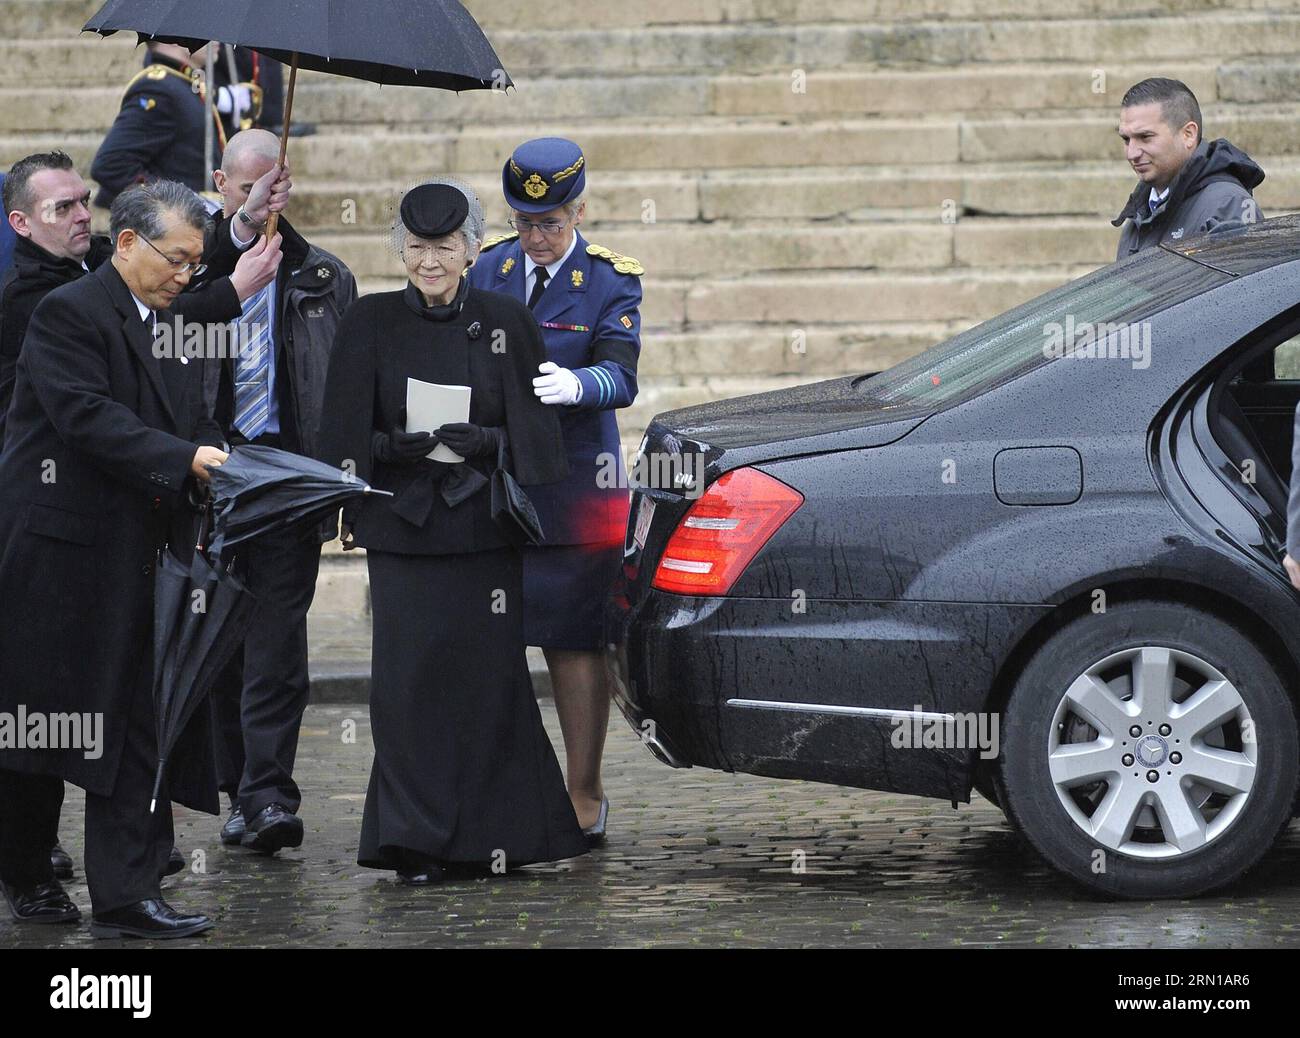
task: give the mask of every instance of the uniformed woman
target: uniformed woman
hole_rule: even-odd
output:
[[[339,328],[328,374],[320,442],[322,457],[396,496],[367,498],[357,511],[344,513],[344,545],[366,547],[373,609],[371,716],[375,757],[365,804],[358,861],[365,866],[393,871],[415,886],[438,881],[448,866],[506,867],[573,857],[587,850],[532,691],[525,658],[521,555],[493,518],[490,482],[504,438],[509,466],[519,481],[544,486],[567,474],[558,418],[532,394],[531,379],[544,354],[537,328],[521,303],[475,289],[461,276],[480,248],[483,212],[467,187],[440,182],[415,187],[404,196],[393,238],[410,278],[405,290],[364,296],[348,309]],[[407,378],[471,388],[469,421],[428,431],[406,431]],[[425,458],[440,441],[466,460],[451,464]]]
[[[524,552],[525,639],[544,650],[566,748],[569,795],[591,844],[603,841],[609,806],[601,782],[601,764],[611,696],[603,658],[603,604],[619,568],[628,512],[628,496],[615,410],[630,405],[637,394],[642,266],[635,260],[587,242],[577,230],[585,215],[586,158],[577,144],[562,138],[545,138],[522,143],[503,167],[503,189],[515,234],[489,240],[469,276],[474,287],[499,292],[529,305],[541,327],[547,355],[532,381],[536,397],[559,415],[570,472],[564,482],[529,490],[545,533],[545,545]]]

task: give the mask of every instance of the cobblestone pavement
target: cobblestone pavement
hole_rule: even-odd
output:
[[[942,947],[965,946],[1272,947],[1300,945],[1300,827],[1293,825],[1257,871],[1226,894],[1186,902],[1110,903],[1095,901],[1049,871],[1012,833],[996,809],[981,799],[959,808],[919,798],[697,770],[672,770],[654,760],[617,715],[611,725],[605,784],[611,803],[608,846],[579,859],[493,878],[459,879],[431,889],[411,890],[384,873],[357,867],[355,852],[372,750],[367,712],[362,706],[312,706],[304,723],[298,778],[304,790],[305,845],[269,859],[218,843],[219,819],[177,808],[177,843],[204,868],[166,881],[163,892],[176,905],[215,916],[218,929],[183,946],[779,946]],[[86,927],[22,927],[0,919],[0,947],[113,947],[90,939]],[[69,892],[88,914],[88,898],[81,877],[82,795],[70,787],[61,834],[78,867]],[[557,747],[560,735],[552,702],[542,701],[543,717]],[[799,851],[806,855],[806,873],[791,869]],[[355,743],[341,737],[348,721],[355,722]]]

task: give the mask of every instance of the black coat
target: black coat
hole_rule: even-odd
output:
[[[512,469],[520,483],[547,484],[563,479],[569,472],[556,410],[541,403],[533,394],[532,379],[545,354],[539,328],[526,306],[503,294],[464,287],[464,307],[448,320],[433,319],[444,308],[424,308],[415,289],[364,296],[348,309],[338,330],[329,367],[318,447],[318,457],[341,468],[351,462],[358,477],[379,489],[394,491],[398,498],[369,497],[356,509],[345,509],[345,521],[353,521],[356,542],[362,547],[407,554],[455,554],[500,548],[507,544],[492,519],[488,486],[453,507],[438,493],[431,493],[431,509],[419,525],[401,515],[403,494],[419,481],[444,479],[453,466],[423,459],[412,465],[388,465],[371,461],[372,434],[404,426],[407,379],[471,387],[470,423],[507,429]],[[496,468],[495,457],[465,461],[486,476]]]
[[[6,443],[0,455],[0,711],[103,713],[103,753],[91,761],[80,751],[0,749],[0,768],[59,776],[101,796],[112,794],[127,726],[127,709],[143,683],[151,687],[154,567],[163,542],[192,543],[194,516],[185,502],[194,482],[189,470],[197,443],[220,443],[220,431],[202,407],[199,366],[155,358],[150,333],[117,269],[109,261],[93,274],[51,291],[35,310],[18,364]],[[169,779],[169,796],[183,804],[216,812],[205,711],[200,711]]]
[[[0,447],[4,441],[6,415],[12,396],[15,369],[27,328],[36,306],[53,289],[81,278],[88,271],[78,262],[53,256],[29,239],[19,236],[14,251],[14,265],[0,288]],[[209,269],[173,302],[169,312],[195,322],[212,323],[232,320],[242,312],[241,304],[229,278],[241,253],[230,240],[229,219],[215,222],[207,232],[204,260]],[[114,249],[108,236],[95,235],[85,259],[86,265],[93,272],[112,257]]]

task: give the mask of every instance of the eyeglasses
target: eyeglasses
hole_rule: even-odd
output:
[[[544,235],[555,235],[569,226],[571,220],[559,221],[551,220],[535,223],[525,219],[514,218],[506,220],[507,224],[521,236],[526,236],[535,228],[541,230]]]
[[[195,277],[200,276],[208,269],[207,264],[174,260],[161,251],[149,238],[137,232],[139,237],[143,240],[161,257],[167,262],[179,273],[188,273]]]
[[[444,265],[454,262],[458,258],[464,255],[464,246],[456,246],[409,243],[403,249],[404,257],[410,262],[422,263],[431,258]]]

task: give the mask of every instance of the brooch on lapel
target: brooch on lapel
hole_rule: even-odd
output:
[[[573,270],[571,273],[571,280],[573,287],[581,287],[584,280],[582,272],[578,270]]]
[[[512,257],[507,257],[502,266],[499,272],[503,275],[508,275],[515,266],[515,259]]]
[[[317,267],[316,276],[322,280],[327,280],[333,275],[329,267]]]

